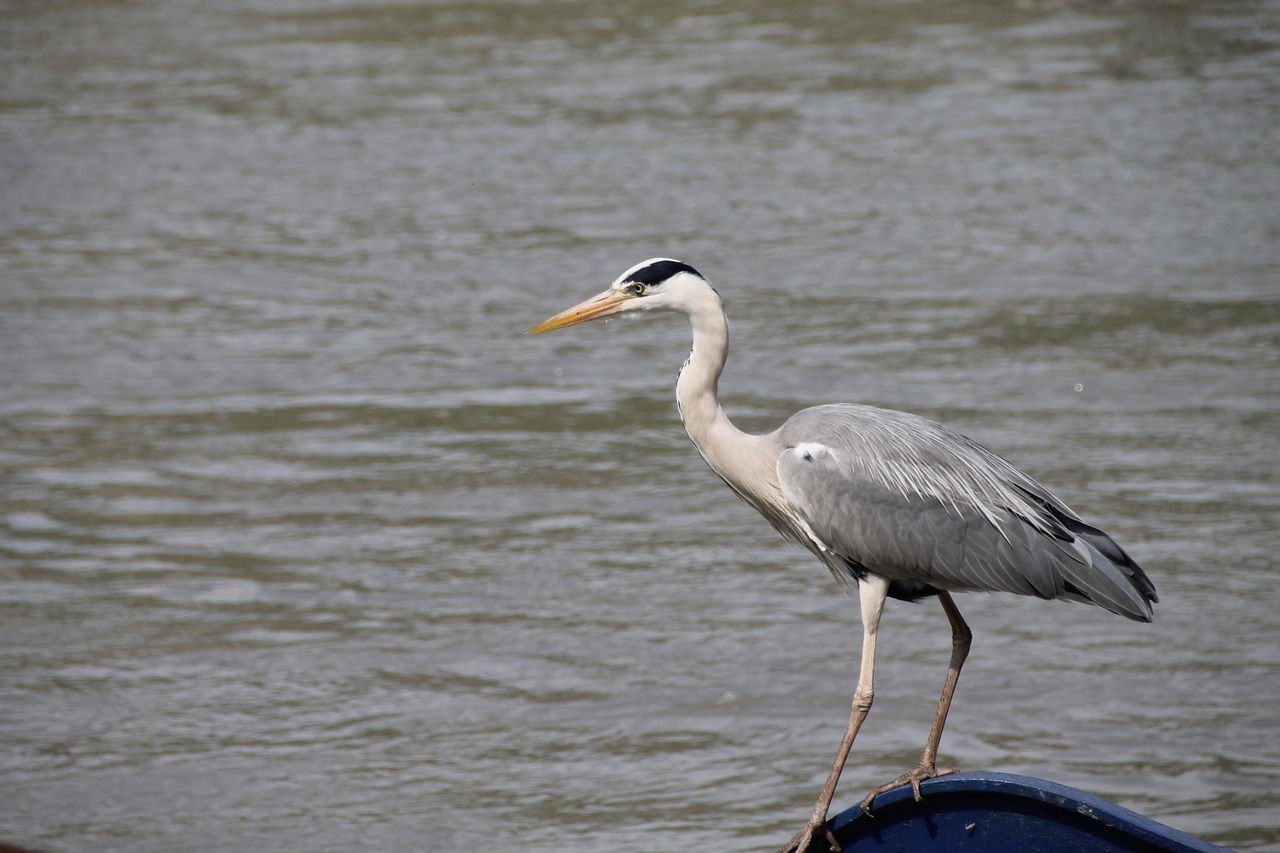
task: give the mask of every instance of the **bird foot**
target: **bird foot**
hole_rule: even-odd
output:
[[[872,816],[871,805],[876,796],[880,794],[907,784],[911,785],[915,801],[920,803],[923,799],[920,789],[920,783],[928,779],[957,772],[959,768],[946,768],[940,769],[931,764],[922,764],[891,781],[872,789],[860,805],[861,810],[868,816]]]
[[[826,853],[821,846],[821,842],[817,842],[818,837],[822,837],[828,846],[830,853],[839,853],[842,849],[831,830],[828,824],[824,822],[820,828],[808,825],[777,852],[780,853]]]

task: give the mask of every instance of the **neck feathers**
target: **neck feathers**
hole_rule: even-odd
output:
[[[717,310],[699,312],[691,316],[693,331],[693,345],[688,357],[680,372],[676,389],[677,402],[686,430],[703,455],[707,455],[706,444],[712,440],[712,433],[718,424],[727,420],[718,402],[718,382],[726,362],[728,346],[728,326],[723,310],[714,305]]]
[[[693,344],[689,356],[681,370],[676,389],[677,402],[685,429],[704,459],[717,474],[743,495],[745,486],[742,481],[752,457],[748,451],[754,439],[736,428],[724,413],[718,401],[718,382],[726,361],[728,346],[728,324],[722,308],[713,290],[707,294],[716,304],[690,314],[693,330]]]

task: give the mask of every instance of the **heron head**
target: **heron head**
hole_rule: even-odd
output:
[[[678,260],[666,258],[652,258],[632,267],[616,279],[607,290],[560,313],[527,330],[526,334],[536,334],[626,312],[653,310],[671,310],[689,312],[687,307],[692,292],[699,290],[714,292],[707,280],[691,266]]]

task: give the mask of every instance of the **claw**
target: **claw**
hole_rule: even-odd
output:
[[[792,838],[778,853],[822,853],[816,848],[812,847],[816,830],[814,826],[806,825],[805,829]],[[820,830],[829,846],[830,853],[839,853],[842,849],[828,825],[824,823]]]
[[[866,797],[860,804],[860,809],[868,816],[872,816],[871,805],[877,795],[909,783],[912,788],[914,800],[920,803],[923,799],[920,787],[921,781],[956,772],[958,768],[949,768],[939,769],[932,765],[923,764],[889,782],[872,789]]]

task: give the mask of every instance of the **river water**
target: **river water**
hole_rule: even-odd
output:
[[[1009,457],[1122,542],[1148,570],[1162,597],[1152,626],[1083,606],[986,595],[958,599],[977,636],[943,743],[942,764],[1046,776],[1238,850],[1280,851],[1280,627],[1275,590],[1280,461],[1280,8],[1275,3],[967,3],[771,4],[755,2],[83,2],[3,3],[0,57],[0,839],[55,851],[522,849],[548,851],[772,850],[801,826],[846,720],[860,636],[856,605],[806,553],[779,538],[706,469],[680,429],[671,394],[689,339],[682,319],[601,323],[531,339],[520,332],[654,254],[696,264],[724,293],[734,326],[724,405],[741,426],[763,431],[807,404],[845,400],[909,409],[947,422]],[[945,669],[950,637],[940,608],[931,602],[887,607],[874,706],[836,800],[842,808],[916,761]]]

